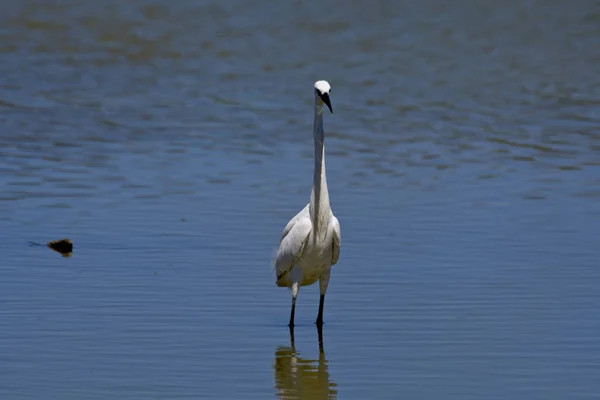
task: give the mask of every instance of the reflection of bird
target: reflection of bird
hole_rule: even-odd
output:
[[[275,378],[275,388],[280,399],[333,399],[337,398],[337,384],[330,380],[328,369],[328,362],[325,357],[322,344],[322,334],[319,328],[319,360],[311,360],[300,357],[295,348],[293,339],[290,347],[283,346],[276,348],[274,366]]]
[[[300,286],[312,285],[319,279],[320,293],[320,299],[318,315],[316,322],[319,327],[323,322],[323,313],[324,297],[329,283],[331,266],[337,263],[339,257],[341,240],[340,225],[330,207],[325,168],[324,134],[323,125],[323,103],[332,111],[329,95],[331,89],[328,81],[317,81],[314,86],[315,92],[314,119],[314,133],[315,163],[312,193],[309,204],[288,222],[283,232],[275,263],[277,286],[291,288],[292,294],[292,303],[289,326],[294,327],[295,302]]]

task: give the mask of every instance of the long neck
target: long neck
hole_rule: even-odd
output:
[[[309,209],[314,231],[318,236],[327,230],[326,224],[329,217],[330,209],[329,198],[326,178],[325,163],[324,133],[323,124],[323,108],[319,98],[315,97],[314,134],[314,170],[313,185]]]

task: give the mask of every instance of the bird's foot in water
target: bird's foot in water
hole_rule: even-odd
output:
[[[315,322],[315,323],[317,326],[318,327],[322,327],[323,325],[324,324],[322,319],[317,319]]]

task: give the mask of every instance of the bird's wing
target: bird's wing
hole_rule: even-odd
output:
[[[333,229],[332,252],[332,264],[330,265],[335,265],[338,261],[340,252],[341,242],[341,230],[339,222],[337,218],[332,214],[332,218],[331,225]]]
[[[305,218],[299,217],[288,231],[288,232],[282,239],[277,254],[275,265],[276,272],[278,281],[296,264],[301,257],[311,230],[312,228],[312,224],[309,218]]]
[[[308,204],[291,219],[285,227],[282,233],[281,241],[284,241],[283,240],[290,231],[296,222],[305,215],[309,215],[309,204]]]

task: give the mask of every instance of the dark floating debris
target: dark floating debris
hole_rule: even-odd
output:
[[[72,253],[73,249],[73,244],[71,240],[67,238],[66,238],[50,242],[46,245],[53,250],[61,254],[66,257],[70,257]]]
[[[73,244],[71,240],[67,238],[63,239],[57,240],[49,242],[45,245],[51,249],[59,253],[64,257],[71,257],[73,249]],[[38,243],[30,242],[30,245],[35,246],[41,246],[43,245]]]

